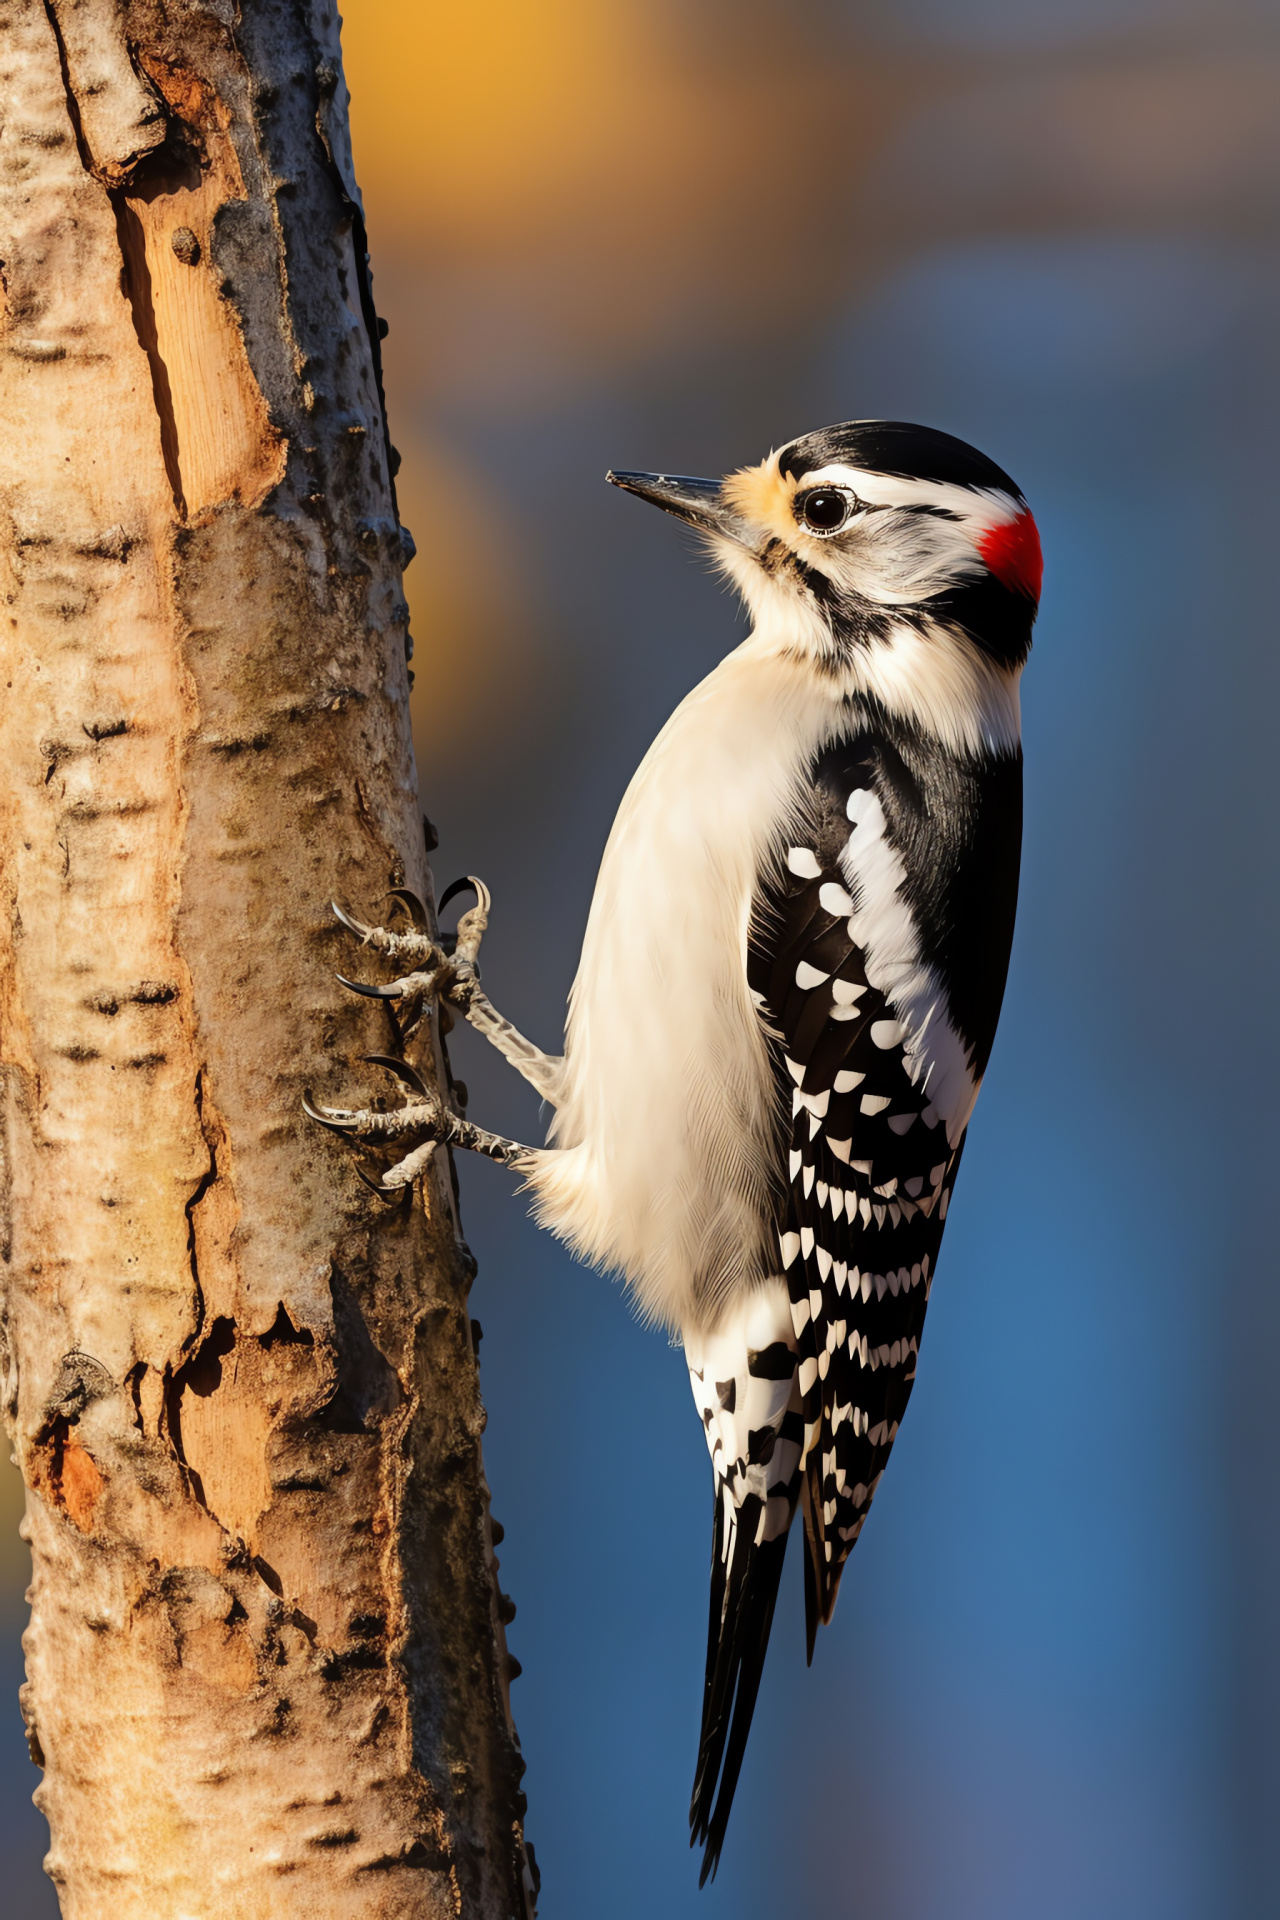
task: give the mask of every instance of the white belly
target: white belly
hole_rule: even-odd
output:
[[[686,698],[652,746],[624,797],[602,860],[566,1029],[565,1090],[551,1136],[558,1150],[541,1155],[532,1178],[538,1216],[587,1260],[626,1275],[645,1314],[670,1326],[712,1326],[724,1301],[770,1268],[768,1209],[775,1091],[764,1041],[744,976],[748,918],[761,864],[786,833],[798,775],[835,726],[840,692],[804,667],[772,655],[753,636]]]

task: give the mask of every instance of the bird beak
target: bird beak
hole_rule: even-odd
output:
[[[739,514],[724,501],[721,482],[702,478],[641,472],[610,470],[606,475],[607,481],[656,505],[703,532],[721,535],[746,545],[745,524]]]

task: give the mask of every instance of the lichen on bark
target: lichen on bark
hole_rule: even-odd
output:
[[[0,7],[0,420],[0,1073],[3,1083],[0,1352],[6,1421],[25,1481],[33,1576],[24,1709],[52,1836],[49,1864],[66,1916],[525,1916],[533,1910],[505,1641],[480,1443],[483,1420],[467,1297],[472,1272],[443,1155],[412,1206],[388,1207],[359,1182],[346,1150],[301,1117],[302,1090],[337,1098],[387,1044],[386,1011],[344,995],[332,975],[346,957],[328,899],[369,906],[393,884],[433,897],[409,735],[403,562],[362,219],[351,167],[336,15],[328,0],[4,0]],[[419,1039],[419,1067],[448,1091],[448,1064],[434,1024]]]

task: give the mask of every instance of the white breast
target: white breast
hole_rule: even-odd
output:
[[[786,832],[798,776],[835,725],[840,691],[801,662],[777,656],[753,635],[686,698],[655,741],[625,795],[603,857],[570,1006],[566,1038],[565,1090],[551,1136],[560,1151],[542,1154],[531,1178],[539,1218],[586,1259],[627,1275],[643,1312],[671,1326],[712,1325],[722,1302],[768,1260],[766,1199],[775,1092],[761,1029],[746,986],[747,921],[761,865]]]
[[[562,1097],[550,1138],[557,1150],[539,1153],[529,1178],[539,1219],[588,1262],[626,1275],[643,1312],[672,1328],[712,1330],[727,1299],[776,1263],[768,1199],[776,1095],[760,1021],[750,999],[745,970],[749,914],[762,867],[787,842],[811,759],[841,725],[843,702],[869,690],[894,711],[905,710],[951,750],[978,752],[1017,735],[1017,676],[1000,673],[957,635],[923,646],[905,628],[852,658],[843,679],[817,669],[794,637],[794,607],[784,597],[758,610],[758,630],[687,697],[660,733],[628,788],[604,853],[570,1005]],[[899,896],[902,871],[869,817],[867,834],[846,853],[846,872],[857,899],[854,934],[910,1036],[909,1067],[958,1138],[977,1091],[937,985],[919,966],[915,932]]]

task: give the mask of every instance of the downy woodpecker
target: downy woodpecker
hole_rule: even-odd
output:
[[[416,1016],[443,998],[487,1036],[555,1108],[546,1149],[527,1148],[486,1132],[438,1103],[403,1059],[378,1056],[410,1096],[396,1111],[308,1109],[368,1144],[414,1149],[383,1174],[384,1189],[410,1185],[441,1140],[487,1153],[524,1173],[538,1218],[585,1260],[626,1277],[642,1314],[679,1334],[712,1461],[715,1488],[709,1643],[691,1826],[707,1878],[718,1860],[759,1685],[790,1525],[801,1508],[809,1658],[887,1460],[908,1400],[949,1200],[1004,993],[1015,914],[1021,839],[1020,673],[1028,654],[1042,576],[1038,531],[1019,489],[998,466],[958,438],[907,423],[862,420],[807,434],[722,482],[619,470],[607,478],[695,527],[748,605],[753,631],[674,711],[627,788],[603,857],[570,1002],[563,1057],[545,1056],[500,1016],[479,987],[477,955],[489,903],[483,887],[450,943],[412,895],[400,894],[408,925],[397,932],[338,917],[402,971],[375,992]]]

